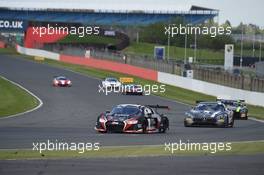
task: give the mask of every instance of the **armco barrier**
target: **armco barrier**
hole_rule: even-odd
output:
[[[229,96],[234,99],[243,99],[247,101],[245,102],[254,105],[264,106],[264,93],[248,91],[224,86],[206,82],[198,80],[192,79],[187,78],[171,74],[160,72],[158,72],[158,82],[175,86],[206,94],[214,96]]]
[[[85,65],[90,67],[102,69],[131,75],[146,79],[150,80],[157,81],[157,71],[149,69],[142,68],[126,64],[114,62],[112,61],[101,60],[92,58],[88,58],[72,56],[64,55],[60,55],[60,61],[74,64]]]
[[[59,60],[59,54],[48,51],[37,49],[33,49],[22,47],[18,45],[16,47],[17,52],[23,54],[31,56],[35,56],[47,58],[55,60]]]

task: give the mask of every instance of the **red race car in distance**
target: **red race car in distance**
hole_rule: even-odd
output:
[[[71,80],[67,78],[64,76],[57,76],[55,77],[54,78],[52,84],[53,86],[58,87],[68,87],[72,86],[72,84]]]

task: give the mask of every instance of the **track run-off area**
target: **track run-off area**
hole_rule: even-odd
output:
[[[98,85],[101,84],[101,80],[44,64],[39,64],[29,60],[23,59],[18,56],[0,55],[0,75],[22,86],[37,96],[44,104],[37,110],[14,117],[0,119],[0,149],[32,149],[32,143],[37,142],[45,142],[48,140],[79,143],[98,142],[102,146],[125,146],[148,145],[164,145],[164,143],[181,141],[186,142],[230,142],[247,141],[264,140],[264,123],[252,120],[236,120],[233,128],[224,128],[202,127],[185,128],[183,124],[184,114],[191,107],[187,105],[155,96],[127,96],[119,94],[114,94],[106,95],[98,92]],[[143,166],[143,162],[147,162],[155,167],[159,167],[151,174],[158,174],[166,172],[177,172],[196,173],[197,167],[204,167],[203,171],[197,171],[201,174],[208,173],[222,173],[227,172],[234,174],[247,174],[253,171],[257,174],[263,172],[260,162],[263,162],[263,156],[217,156],[178,157],[173,158],[167,157],[115,158],[116,163],[112,163],[105,165],[104,162],[108,158],[96,159],[70,159],[62,161],[59,165],[52,160],[27,161],[19,160],[7,160],[0,163],[0,172],[16,174],[27,174],[31,172],[37,173],[64,174],[73,174],[73,172],[65,167],[81,167],[81,169],[73,170],[79,174],[86,174],[88,169],[95,174],[102,174],[104,170],[98,171],[99,166],[105,166],[112,170],[111,173],[116,174],[121,173],[125,170],[131,174],[136,172],[127,170],[133,168],[133,164],[138,168],[138,172],[144,174],[147,165]],[[168,116],[170,123],[170,130],[164,134],[103,134],[97,133],[94,129],[95,122],[97,117],[100,113],[110,109],[114,106],[121,103],[150,104],[157,104],[170,106],[170,110],[164,113]],[[53,76],[63,75],[72,80],[73,86],[69,88],[55,88],[51,85]],[[241,166],[246,168],[246,171],[235,170]],[[191,160],[193,165],[188,166],[187,162]],[[218,169],[223,166],[228,169],[222,170]],[[177,170],[175,170],[175,164],[179,165]],[[87,162],[89,166],[83,167]],[[58,166],[61,171],[54,171],[58,169]],[[244,167],[248,164],[248,168]]]

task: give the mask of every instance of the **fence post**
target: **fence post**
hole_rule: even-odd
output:
[[[244,75],[241,75],[241,89],[244,89]]]
[[[172,74],[175,74],[175,64],[173,60],[172,63]]]
[[[253,78],[254,77],[250,76],[250,91],[254,90],[253,89]]]

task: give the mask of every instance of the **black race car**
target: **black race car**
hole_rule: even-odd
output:
[[[146,105],[126,104],[121,104],[114,107],[111,112],[109,111],[103,113],[98,116],[95,128],[98,132],[113,132],[136,133],[151,133],[156,132],[165,133],[169,128],[169,119],[165,115],[158,113],[157,109],[168,109],[168,106],[150,105]]]
[[[219,102],[198,102],[196,106],[186,113],[186,118],[184,119],[184,123],[185,127],[194,126],[207,125],[211,125],[223,127],[233,127],[234,124],[233,111],[228,109],[223,103]]]
[[[217,99],[217,101],[219,101],[226,105],[227,107],[228,108],[233,111],[233,115],[235,119],[240,119],[247,120],[248,118],[248,109],[245,103],[245,100],[231,100],[221,99]]]

